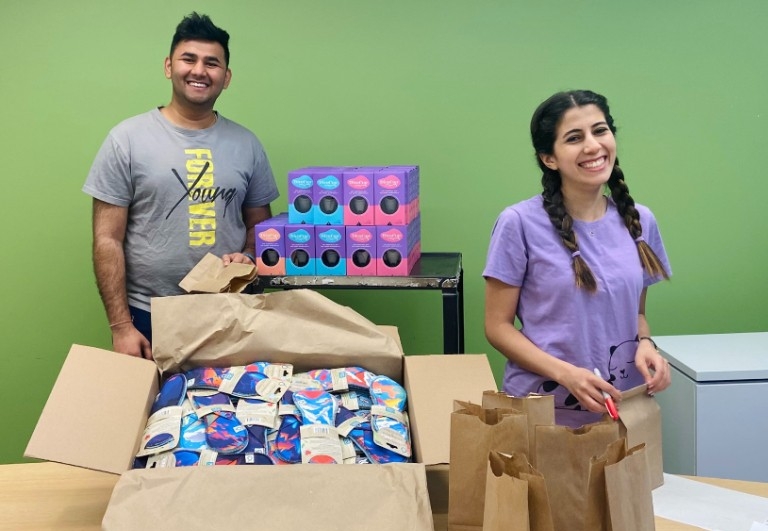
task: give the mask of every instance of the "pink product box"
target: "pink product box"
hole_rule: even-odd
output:
[[[374,217],[376,225],[407,225],[417,217],[419,212],[419,166],[388,166],[383,168],[375,173],[374,190]]]
[[[331,168],[316,168],[310,173],[314,182],[313,194],[314,214],[313,223],[316,225],[344,225],[343,174],[345,170],[350,169],[345,167],[333,167]]]
[[[375,198],[374,189],[375,176],[380,167],[361,167],[344,172],[342,177],[343,187],[344,225],[353,226],[351,225],[371,226],[375,224],[374,213]]]
[[[346,226],[346,251],[347,275],[352,276],[377,276],[377,236],[376,232],[377,228],[373,226]]]
[[[286,275],[285,258],[286,254],[285,243],[285,225],[287,224],[288,214],[286,211],[273,217],[263,221],[255,226],[255,257],[258,273],[264,275]]]
[[[315,267],[317,275],[332,275],[342,276],[346,275],[346,238],[345,227],[342,225],[327,225],[321,226],[319,225],[315,227]]]
[[[287,183],[288,219],[289,223],[298,224],[304,223],[311,224],[314,222],[314,206],[313,197],[314,181],[311,174],[312,168],[307,167],[289,171]]]
[[[376,254],[377,258],[376,262],[377,276],[408,276],[421,253],[420,230],[420,217],[418,216],[412,222],[406,225],[398,225],[376,226],[376,243],[377,247]]]
[[[315,265],[316,260],[315,249],[315,226],[306,224],[288,224],[284,226],[285,236],[285,241],[286,271],[286,275],[306,275],[313,276],[316,274]]]

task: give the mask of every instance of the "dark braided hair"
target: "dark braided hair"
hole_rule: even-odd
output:
[[[573,229],[573,220],[566,210],[561,188],[562,182],[559,172],[548,168],[541,159],[540,154],[553,154],[557,128],[567,110],[588,105],[595,105],[601,110],[612,133],[616,134],[616,128],[605,97],[587,89],[556,93],[539,105],[532,117],[530,129],[537,162],[542,171],[543,203],[544,208],[567,249],[571,252],[576,285],[590,292],[597,291],[597,282],[587,263],[581,256],[576,235]],[[669,278],[660,261],[649,245],[644,241],[639,213],[630,194],[617,158],[607,184],[618,211],[622,217],[630,235],[636,243],[642,267],[651,275]]]

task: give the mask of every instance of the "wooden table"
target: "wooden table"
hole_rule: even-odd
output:
[[[55,463],[36,463],[0,465],[0,530],[24,531],[63,530],[96,531],[101,529],[101,522],[118,476]],[[706,483],[768,498],[768,483],[693,477],[689,477]],[[656,517],[656,531],[674,531],[695,530],[699,528]],[[446,515],[435,515],[435,530],[441,531],[446,529]]]

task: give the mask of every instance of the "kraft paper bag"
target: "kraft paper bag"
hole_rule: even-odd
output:
[[[530,531],[528,504],[528,482],[518,477],[504,465],[508,464],[498,452],[491,452],[489,457],[484,506],[483,531]]]
[[[220,258],[208,252],[184,278],[178,285],[188,293],[240,293],[257,278],[257,266],[239,263],[232,263],[225,266]]]
[[[510,396],[503,392],[485,391],[482,400],[482,406],[487,409],[494,408],[509,408],[518,410],[527,415],[528,425],[529,450],[527,456],[532,465],[536,467],[535,458],[535,425],[555,425],[554,396],[548,395],[530,394],[524,397]]]
[[[104,531],[141,531],[161,529],[171,531],[243,530],[262,529],[281,531],[329,530],[346,529],[381,531],[433,531],[433,520],[429,502],[424,465],[399,463],[394,465],[328,465],[190,467],[146,470],[130,470],[121,476],[115,487],[102,523]]]
[[[588,500],[588,478],[591,458],[604,453],[608,445],[619,439],[619,427],[616,421],[605,421],[586,425],[576,429],[560,425],[536,427],[536,467],[545,479],[552,510],[555,531],[570,531],[584,529]]]
[[[489,455],[484,512],[483,531],[554,531],[550,506],[544,478],[529,463],[524,454],[512,454],[508,456],[492,450]]]
[[[489,452],[493,450],[508,454],[517,453],[525,454],[528,450],[527,419],[525,415],[518,411],[510,409],[484,409],[480,405],[459,401],[455,401],[455,411],[451,414],[450,445],[450,462],[448,531],[481,530],[483,523],[485,492]]]
[[[198,366],[220,367],[246,365],[256,360],[293,364],[296,372],[322,367],[330,368],[363,365],[366,369],[378,374],[402,375],[402,351],[396,339],[349,307],[343,306],[312,290],[298,289],[257,295],[239,294],[197,294],[152,298],[151,303],[153,338],[153,356],[161,372],[174,372]]]
[[[627,451],[627,455],[617,463],[605,467],[605,485],[612,529],[616,531],[654,531],[655,525],[651,483],[645,444],[641,444]]]
[[[661,410],[655,399],[647,394],[647,386],[643,384],[622,393],[622,399],[620,403],[620,435],[627,438],[627,445],[631,448],[645,443],[645,451],[649,468],[651,487],[655,489],[663,484],[663,460]]]
[[[584,531],[612,531],[605,482],[605,467],[617,463],[627,455],[626,439],[622,437],[609,445],[601,456],[593,456],[590,461],[587,490],[588,494],[588,503],[585,518]]]

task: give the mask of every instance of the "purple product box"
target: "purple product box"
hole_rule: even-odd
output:
[[[377,238],[376,227],[372,226],[346,226],[346,249],[347,275],[352,276],[377,276]]]
[[[289,217],[287,212],[282,212],[273,217],[263,221],[255,226],[255,258],[258,273],[264,275],[286,275],[285,260],[286,253],[285,246],[285,226]]]
[[[374,186],[376,172],[382,169],[379,167],[361,167],[343,172],[343,187],[344,225],[350,226],[354,225],[369,226],[375,225],[374,212],[375,199]]]
[[[408,276],[421,253],[420,228],[420,217],[418,217],[406,225],[376,225],[377,245],[376,259],[377,276]]]
[[[419,212],[419,166],[414,166],[388,166],[376,172],[374,184],[374,217],[376,225],[406,225],[415,219]]]
[[[317,275],[333,275],[342,276],[346,275],[346,238],[345,227],[342,225],[317,225],[315,228],[315,267]]]
[[[285,233],[286,261],[286,275],[306,275],[313,276],[316,274],[315,267],[316,258],[315,251],[315,226],[306,224],[287,224],[284,229]]]
[[[311,173],[311,168],[300,168],[288,172],[287,186],[288,216],[289,223],[298,224],[303,223],[312,224],[314,220],[314,207],[313,196],[314,182]]]
[[[313,194],[314,214],[313,223],[316,225],[344,225],[343,191],[342,174],[348,168],[340,167],[334,167],[332,168],[314,168],[310,175],[314,183]]]

